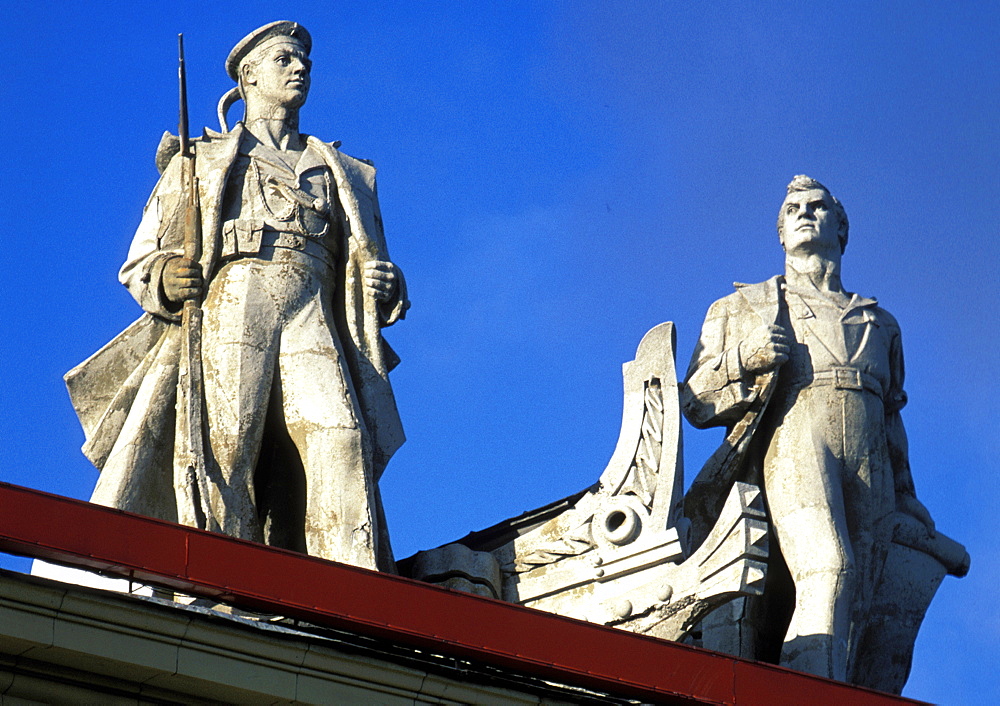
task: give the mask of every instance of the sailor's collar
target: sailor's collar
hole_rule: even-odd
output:
[[[305,146],[294,165],[285,156],[292,157],[290,153],[265,146],[254,136],[249,131],[245,131],[239,149],[240,153],[266,163],[284,173],[286,177],[301,177],[305,172],[318,167],[326,167],[327,163],[323,156],[316,148],[312,141],[308,140],[306,135],[302,136]]]

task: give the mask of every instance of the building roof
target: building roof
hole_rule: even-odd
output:
[[[469,666],[468,671],[536,685],[545,683],[620,700],[685,704],[853,703],[858,706],[915,702],[787,670],[417,582],[406,578],[352,567],[7,484],[0,484],[0,549],[153,584],[247,610],[279,615],[300,622],[286,627],[319,638],[313,627],[383,648],[382,658],[392,663],[390,646],[411,655],[432,655]],[[268,631],[266,642],[278,649],[287,642],[306,638]],[[23,576],[5,583],[15,594],[38,586]],[[0,637],[0,644],[16,644],[17,636]]]

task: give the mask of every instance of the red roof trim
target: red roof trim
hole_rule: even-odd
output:
[[[0,482],[0,550],[101,571],[225,601],[248,608],[275,613],[471,659],[562,682],[663,703],[756,704],[850,703],[856,706],[873,706],[916,702],[786,670],[476,596],[219,535]]]

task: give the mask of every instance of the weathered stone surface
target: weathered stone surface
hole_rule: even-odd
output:
[[[413,566],[410,573],[413,578],[493,598],[499,598],[501,585],[500,568],[495,558],[487,552],[477,552],[460,544],[454,543],[432,550],[418,553],[413,559]]]
[[[916,498],[900,411],[906,402],[899,326],[876,301],[843,291],[839,268],[848,233],[846,212],[824,187],[807,177],[795,177],[782,208],[777,229],[786,254],[786,275],[755,285],[746,285],[711,306],[684,385],[678,386],[673,374],[673,329],[669,323],[656,328],[641,343],[634,362],[624,366],[625,405],[619,445],[596,487],[465,538],[468,555],[444,548],[419,555],[426,564],[452,565],[451,575],[473,577],[475,565],[491,555],[501,564],[499,591],[505,600],[599,623],[677,640],[701,630],[701,645],[899,694],[905,682],[920,621],[945,573],[966,574],[970,559],[962,546],[937,532],[929,513]],[[679,404],[696,427],[726,426],[727,438],[697,476],[681,505]],[[481,570],[475,581],[490,583]]]
[[[423,552],[402,564],[416,578],[459,588],[456,577],[476,588],[488,584],[504,600],[568,616],[673,640],[682,639],[703,616],[732,598],[761,592],[767,551],[767,523],[757,488],[743,483],[733,489],[708,539],[693,556],[689,553],[687,521],[681,515],[683,472],[680,451],[680,415],[674,359],[674,326],[668,322],[649,331],[640,344],[634,361],[623,366],[625,397],[622,427],[617,447],[598,484],[584,492],[465,538],[462,542]],[[492,572],[493,563],[499,565],[499,576]]]
[[[261,27],[238,44],[227,61],[227,70],[240,86],[223,97],[221,133],[208,130],[184,151],[184,140],[165,135],[156,157],[163,174],[144,212],[119,278],[147,313],[135,324],[65,378],[88,439],[84,451],[102,472],[92,501],[362,566],[392,570],[393,562],[376,481],[404,438],[387,374],[398,360],[382,338],[381,329],[402,318],[409,304],[401,271],[388,260],[376,192],[374,167],[298,130],[298,116],[310,89],[310,34],[293,22],[278,22]],[[240,94],[246,103],[245,119],[228,130],[224,112]]]
[[[914,645],[922,620],[945,574],[963,577],[969,571],[970,557],[963,546],[938,532],[932,537],[925,526],[913,517],[897,512],[894,536],[871,607],[865,632],[858,647],[851,681],[856,684],[894,693],[901,693],[910,672]]]
[[[822,184],[803,176],[793,179],[779,213],[778,234],[785,251],[785,275],[756,285],[737,285],[737,292],[711,305],[681,393],[684,412],[696,427],[725,426],[729,432],[724,443],[695,480],[684,504],[696,544],[701,541],[734,481],[762,483],[775,540],[764,596],[737,601],[706,619],[703,625],[704,646],[898,693],[904,683],[919,622],[945,570],[962,576],[969,566],[964,548],[936,533],[930,515],[916,497],[900,410],[904,406],[902,345],[897,321],[873,300],[845,291],[840,279],[841,257],[847,243],[848,221],[842,206]]]

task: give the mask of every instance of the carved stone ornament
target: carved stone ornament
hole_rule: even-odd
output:
[[[682,515],[683,474],[680,439],[680,413],[675,364],[675,331],[672,323],[663,323],[646,334],[638,348],[635,360],[623,365],[624,389],[623,421],[618,444],[597,485],[580,493],[466,537],[459,543],[423,552],[399,564],[416,578],[451,586],[456,579],[478,586],[488,586],[504,600],[576,618],[672,640],[683,639],[708,612],[738,596],[755,595],[762,591],[767,549],[767,522],[758,490],[744,482],[734,486],[707,540],[693,554],[689,545],[689,523]]]

